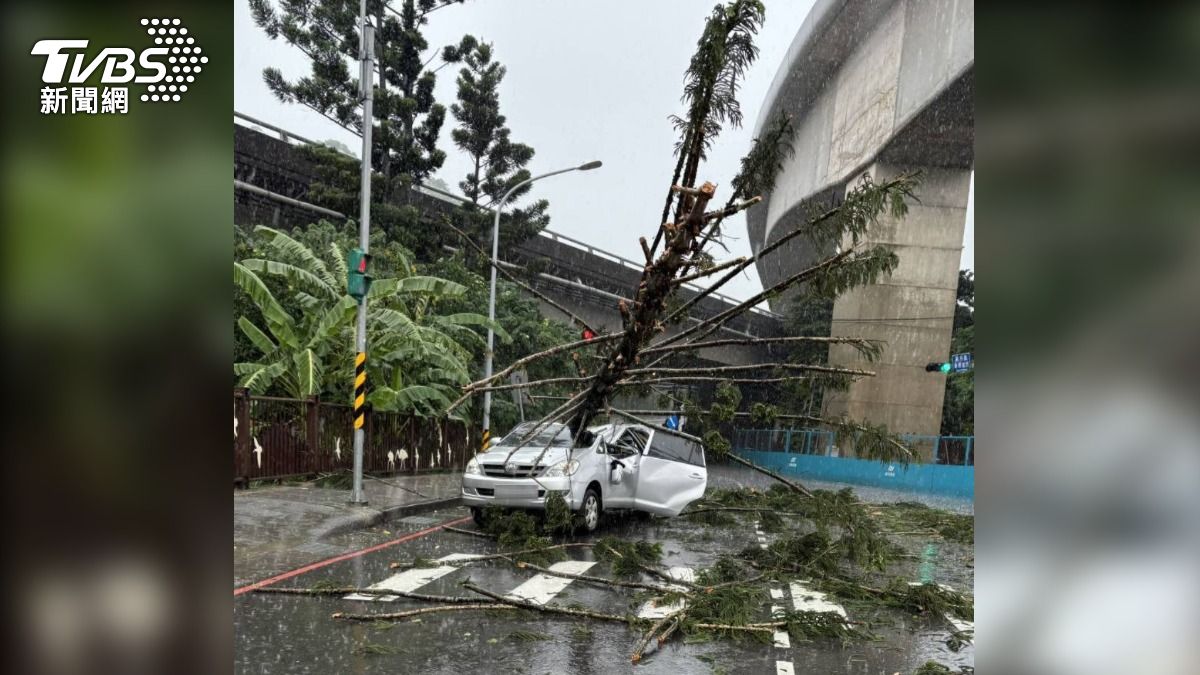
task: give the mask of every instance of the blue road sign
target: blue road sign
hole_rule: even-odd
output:
[[[953,372],[960,373],[973,369],[973,357],[972,353],[951,354],[951,361]]]
[[[680,420],[678,415],[673,415],[668,417],[665,422],[665,427],[672,430],[678,430]]]

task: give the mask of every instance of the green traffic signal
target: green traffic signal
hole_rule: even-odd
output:
[[[943,373],[949,373],[951,370],[951,363],[945,362],[940,365],[940,371]]]
[[[358,248],[348,250],[347,259],[348,276],[347,281],[347,293],[351,296],[360,301],[367,295],[372,278],[367,272],[368,265],[371,256]]]
[[[929,362],[925,368],[926,372],[933,372],[950,373],[952,369],[952,364],[949,362]]]

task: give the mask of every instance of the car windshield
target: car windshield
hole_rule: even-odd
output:
[[[562,424],[551,424],[538,429],[536,434],[520,443],[522,447],[557,447],[564,448],[571,447],[571,436],[568,428]],[[511,447],[522,441],[535,427],[536,423],[528,422],[517,426],[495,445]]]

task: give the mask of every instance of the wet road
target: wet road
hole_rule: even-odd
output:
[[[794,673],[908,674],[930,658],[948,665],[973,665],[973,646],[954,653],[943,643],[952,629],[939,618],[915,618],[897,611],[842,603],[850,619],[870,622],[880,641],[845,645],[827,640],[781,646],[750,640],[719,639],[690,645],[678,637],[636,666],[629,661],[639,635],[621,625],[521,612],[447,612],[398,623],[361,623],[330,619],[332,613],[396,612],[430,605],[401,598],[391,602],[339,598],[247,593],[235,597],[236,671],[242,673],[639,673],[646,674],[709,673],[779,673],[789,663]],[[562,606],[578,605],[613,614],[638,613],[645,601],[611,588],[576,581],[562,584],[531,581],[535,574],[495,560],[449,570],[439,578],[417,578],[387,567],[394,561],[497,552],[493,541],[441,530],[420,534],[435,525],[465,518],[467,509],[454,508],[412,517],[379,528],[333,537],[329,543],[344,550],[364,549],[411,536],[407,541],[329,563],[277,582],[275,586],[310,587],[323,583],[362,588],[386,581],[402,589],[440,595],[470,595],[459,584],[466,579],[492,591],[539,594]],[[711,528],[683,519],[648,519],[610,517],[598,534],[661,542],[665,565],[696,570],[711,565],[718,556],[759,544],[760,534],[748,520],[743,527]],[[971,550],[939,540],[931,557],[921,538],[903,537],[898,541],[914,553],[925,552],[925,560],[902,564],[896,571],[916,580],[920,563],[927,574],[932,561],[936,581],[960,590],[972,588]],[[568,549],[573,571],[612,579],[607,563],[594,563],[590,549]],[[796,589],[782,584],[762,608],[762,621],[770,620],[771,604],[792,605]],[[768,542],[777,535],[762,533]]]

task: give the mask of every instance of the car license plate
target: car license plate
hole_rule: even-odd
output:
[[[522,499],[531,499],[536,497],[536,488],[531,486],[495,486],[495,494],[497,498]]]

